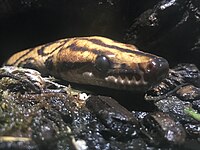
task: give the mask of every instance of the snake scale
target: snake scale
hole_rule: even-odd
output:
[[[50,75],[61,79],[80,84],[92,85],[110,88],[127,90],[136,91],[144,91],[156,84],[160,82],[168,74],[169,68],[168,62],[164,58],[140,51],[133,45],[120,43],[104,37],[96,36],[89,37],[83,37],[69,38],[63,39],[33,48],[27,49],[17,53],[10,57],[4,65],[11,65],[34,69],[38,70],[43,75]]]

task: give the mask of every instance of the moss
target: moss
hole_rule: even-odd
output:
[[[187,108],[183,111],[190,116],[198,121],[200,121],[200,115],[197,111],[190,107],[188,108]]]

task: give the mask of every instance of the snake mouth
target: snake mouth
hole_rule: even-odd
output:
[[[125,69],[112,71],[104,78],[111,86],[116,87],[116,86],[119,87],[125,88],[123,87],[130,88],[147,89],[157,84],[163,79],[167,76],[169,70],[169,66],[167,61],[164,59],[159,57],[152,60],[152,61],[147,64],[137,64],[135,68],[136,69]]]
[[[91,65],[89,68],[85,67],[83,67],[83,71],[79,67],[78,73],[77,70],[68,71],[68,73],[63,73],[63,79],[65,76],[66,80],[77,83],[82,84],[86,84],[104,87],[122,90],[139,91],[144,91],[154,86],[160,82],[161,80],[167,76],[169,68],[168,62],[165,59],[161,58],[156,58],[149,62],[150,63],[137,64],[133,65],[136,66],[133,68],[125,66],[116,69],[115,66],[111,69],[103,70],[97,70],[95,66],[91,71]],[[80,73],[80,69],[82,72],[83,73]]]
[[[146,85],[149,83],[147,82],[146,82],[143,76],[143,73],[140,73],[140,74],[129,76],[120,75],[118,76],[109,76],[105,77],[105,80],[108,82],[113,83],[119,85],[131,86],[134,85]]]

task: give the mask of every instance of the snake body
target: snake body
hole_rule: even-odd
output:
[[[120,43],[104,37],[94,36],[89,37],[80,37],[63,39],[53,42],[32,48],[24,50],[15,54],[9,58],[5,65],[12,65],[27,68],[35,69],[39,71],[44,75],[49,75],[54,76],[61,79],[80,84],[86,84],[111,88],[117,89],[132,90],[145,90],[158,83],[168,74],[169,67],[168,63],[164,58],[140,51],[133,45]]]

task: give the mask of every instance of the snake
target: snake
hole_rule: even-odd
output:
[[[135,46],[131,44],[122,43],[105,37],[97,36],[91,36],[87,37],[78,37],[68,38],[62,39],[18,52],[12,55],[3,65],[10,66],[14,66],[34,69],[39,71],[42,75],[47,76],[53,76],[62,80],[66,80],[70,83],[75,83],[79,84],[96,86],[108,88],[121,90],[140,91],[144,91],[159,83],[163,79],[166,77],[169,71],[169,65],[167,60],[162,57],[157,56],[153,54],[148,53],[141,51]]]

